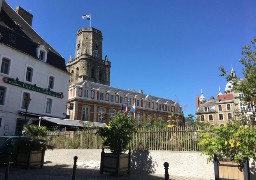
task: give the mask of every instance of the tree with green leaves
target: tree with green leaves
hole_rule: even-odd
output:
[[[242,52],[243,58],[240,59],[241,64],[242,62],[243,67],[242,71],[244,76],[242,79],[240,78],[235,77],[235,79],[232,75],[228,75],[227,72],[223,66],[219,68],[221,72],[221,76],[224,76],[228,81],[232,81],[233,86],[233,90],[236,92],[242,93],[244,95],[239,97],[242,104],[247,107],[246,109],[241,111],[237,112],[238,117],[242,120],[248,124],[254,125],[255,123],[255,115],[256,93],[256,38],[255,38],[251,41],[251,45],[246,45],[242,48]]]

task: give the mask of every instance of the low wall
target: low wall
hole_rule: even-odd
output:
[[[214,179],[214,168],[211,162],[207,163],[207,156],[203,155],[199,152],[193,152],[159,151],[132,151],[132,170],[141,171],[152,174],[164,174],[164,162],[169,162],[169,172],[170,176],[178,176],[202,179],[209,180]],[[100,162],[101,149],[57,149],[53,150],[47,150],[45,156],[45,162],[50,162],[54,164],[61,165],[65,164],[68,165],[73,165],[73,160],[74,156],[78,156],[78,160],[77,163],[78,167],[91,168],[99,168]],[[252,162],[251,168],[255,169]]]

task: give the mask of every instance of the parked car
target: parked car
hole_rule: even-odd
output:
[[[10,162],[14,162],[16,156],[17,150],[17,148],[16,143],[20,140],[25,140],[25,141],[29,139],[28,137],[22,136],[0,136],[0,164],[3,164],[7,162],[10,155]]]

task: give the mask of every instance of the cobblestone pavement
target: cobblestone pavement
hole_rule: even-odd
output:
[[[15,167],[11,166],[10,168],[9,175],[9,180],[71,180],[72,176],[73,168],[70,166],[65,165],[61,165],[45,164],[46,165],[42,168],[35,168],[27,169],[20,167]],[[119,177],[118,178],[106,173],[102,174],[102,176],[99,172],[99,169],[94,169],[78,168],[76,171],[76,180],[94,180],[92,179],[110,180],[119,179],[126,180],[130,179],[135,180],[162,180],[164,179],[164,175],[159,174],[155,175],[149,174],[145,174],[137,172],[133,172],[132,171],[130,175],[123,175]],[[172,177],[171,175],[170,180],[206,180],[204,179],[193,178],[185,177]],[[0,179],[5,179],[5,167],[1,165],[0,170]]]

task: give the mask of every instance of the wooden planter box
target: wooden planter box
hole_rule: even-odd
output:
[[[24,166],[28,168],[38,166],[42,168],[44,163],[44,160],[45,150],[31,150],[27,151],[19,151],[16,158],[15,165],[20,166]]]
[[[214,162],[215,180],[250,180],[249,163],[249,161],[247,157],[246,159],[244,159],[243,167],[241,168],[238,163],[231,161],[218,161],[216,158]]]
[[[106,153],[105,154],[104,149],[102,149],[101,158],[100,170],[100,174],[103,174],[103,172],[107,172],[115,174],[117,176],[119,176],[121,174],[125,174],[125,173],[129,174],[130,172],[130,168],[131,154],[130,149],[128,154],[122,154]]]

